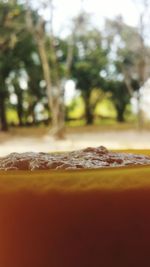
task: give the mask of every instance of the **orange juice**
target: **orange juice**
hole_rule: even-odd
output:
[[[20,171],[0,172],[0,267],[130,267],[135,267],[150,266],[150,167],[132,167],[128,168],[120,168],[95,170],[65,171],[37,171],[33,172],[25,171]]]

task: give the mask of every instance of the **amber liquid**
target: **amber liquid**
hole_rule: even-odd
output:
[[[52,188],[44,191],[38,187],[33,190],[27,186],[24,190],[23,187],[15,190],[0,190],[0,267],[131,267],[145,267],[150,266],[150,187],[117,189],[93,188],[85,190],[79,188],[75,190],[64,190]]]

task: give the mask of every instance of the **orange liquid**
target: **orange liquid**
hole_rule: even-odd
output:
[[[11,175],[1,174],[0,199],[0,267],[131,267],[135,267],[150,266],[150,168],[144,169],[132,168],[129,173],[129,169],[117,170],[87,172],[73,172],[65,176],[65,172],[57,175],[53,173],[52,176],[45,173],[45,179],[41,173],[28,175],[22,172],[13,181],[14,174]],[[146,178],[142,180],[142,172]]]

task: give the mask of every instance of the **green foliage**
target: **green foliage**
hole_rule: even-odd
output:
[[[80,119],[80,124],[91,124],[100,120],[104,123],[105,119],[110,119],[112,123],[116,115],[117,120],[121,122],[125,120],[130,114],[130,100],[131,96],[127,84],[128,81],[133,91],[138,91],[141,83],[141,77],[139,73],[140,65],[140,34],[136,28],[126,25],[120,17],[114,20],[106,20],[105,34],[90,25],[90,15],[83,12],[73,19],[72,26],[72,33],[64,38],[57,36],[50,36],[46,30],[43,31],[46,50],[49,65],[51,68],[51,79],[54,86],[59,82],[64,82],[68,77],[74,80],[77,88],[81,94],[66,107],[66,113],[67,121],[74,120],[73,125],[79,124],[74,119]],[[26,26],[26,10],[25,6],[14,1],[0,1],[0,100],[0,121],[2,129],[7,129],[7,123],[13,121],[21,125],[31,123],[37,123],[37,116],[35,109],[39,103],[43,108],[43,114],[46,114],[47,120],[51,119],[48,104],[48,98],[46,92],[46,86],[43,75],[43,71],[36,41],[33,35],[28,30]],[[37,25],[39,18],[38,11],[30,10],[33,16],[33,24]],[[15,94],[17,99],[16,103],[11,103],[10,98],[11,94]],[[71,57],[69,75],[66,65],[69,56]],[[23,87],[20,81],[26,81],[26,88]],[[44,20],[43,27],[47,24]],[[70,56],[68,53],[70,48]]]
[[[15,107],[18,115],[19,124],[22,125],[28,116],[35,115],[33,110],[38,101],[41,101],[42,97],[45,97],[45,88],[40,88],[40,82],[43,78],[42,70],[40,62],[36,45],[33,36],[28,31],[26,27],[25,6],[18,4],[11,4],[10,2],[0,3],[0,19],[1,23],[0,36],[0,75],[0,92],[1,100],[3,100],[3,111],[6,107],[6,100],[10,93],[9,86],[13,87],[13,93],[15,93],[17,97],[17,102],[13,107]],[[25,91],[21,88],[20,81],[25,79],[27,83],[28,81],[28,86]],[[5,110],[3,116],[4,117],[2,123],[7,124],[6,110]],[[27,110],[24,106],[26,101],[28,101]],[[26,77],[21,73],[26,73]],[[7,81],[9,78],[9,84]]]
[[[74,63],[72,69],[72,74],[75,79],[76,79],[77,83],[77,88],[79,88],[82,92],[82,93],[86,95],[87,94],[91,92],[89,91],[96,87],[102,87],[103,81],[102,77],[100,75],[100,71],[104,69],[107,63],[106,50],[102,48],[101,41],[101,36],[99,31],[94,30],[92,31],[86,32],[76,40],[76,49],[74,50],[76,53]]]
[[[72,75],[73,77],[76,81],[76,85],[79,90],[80,90],[84,100],[85,104],[85,115],[87,123],[88,124],[94,123],[93,122],[93,115],[95,107],[96,107],[97,101],[95,101],[95,104],[91,105],[91,100],[90,100],[93,89],[98,88],[103,88],[104,79],[101,77],[100,72],[105,69],[107,62],[107,52],[102,46],[102,37],[99,31],[94,29],[81,33],[80,34],[80,35],[76,37],[76,40],[74,52],[75,53],[72,68]]]

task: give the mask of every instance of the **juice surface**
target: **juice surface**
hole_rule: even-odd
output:
[[[27,172],[21,171],[7,173],[2,171],[0,174],[0,267],[81,267],[133,267],[150,266],[150,258],[149,254],[150,248],[150,167],[120,168],[84,171],[54,172],[43,171],[35,172]]]

